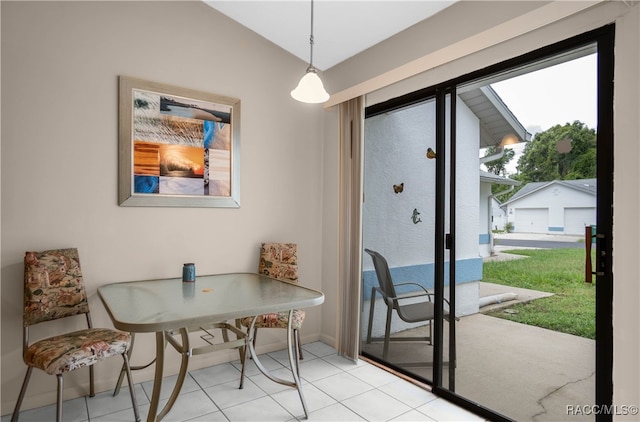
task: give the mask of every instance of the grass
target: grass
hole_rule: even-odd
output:
[[[484,263],[483,281],[493,283],[554,293],[553,296],[511,306],[507,314],[504,309],[487,312],[488,315],[588,338],[595,339],[595,283],[584,283],[584,268],[585,252],[582,248],[568,249],[529,250],[512,250],[506,252],[525,256],[529,258],[507,261],[499,261]]]

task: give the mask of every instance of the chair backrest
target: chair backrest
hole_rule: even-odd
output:
[[[262,243],[261,248],[259,266],[259,273],[281,280],[297,283],[298,279],[297,252],[297,245],[293,243]]]
[[[375,270],[379,285],[384,294],[389,297],[396,297],[396,292],[394,287],[393,282],[387,262],[385,258],[379,253],[375,251],[369,249],[365,249],[365,252],[369,254],[372,258]]]
[[[24,259],[24,306],[23,323],[25,327],[42,322],[80,314],[89,314],[89,308],[79,261],[77,248],[70,248],[35,252],[26,252]]]

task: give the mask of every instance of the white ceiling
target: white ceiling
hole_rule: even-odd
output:
[[[457,0],[439,1],[435,0],[314,0],[314,32],[313,65],[321,70],[326,70],[413,25],[435,14],[456,2]],[[311,0],[202,0],[210,6],[308,63],[310,55]]]

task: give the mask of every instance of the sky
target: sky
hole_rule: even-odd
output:
[[[578,59],[493,84],[492,87],[515,116],[532,135],[537,132],[544,131],[558,124],[563,125],[578,120],[582,122],[589,128],[596,129],[597,125],[597,102],[596,53]],[[507,166],[507,173],[515,173],[518,158],[525,145],[521,144],[513,147],[516,155]]]

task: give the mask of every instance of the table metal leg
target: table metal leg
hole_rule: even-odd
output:
[[[160,420],[156,418],[158,409],[163,376],[164,360],[164,353],[166,341],[164,330],[156,333],[156,364],[153,389],[151,401],[147,419],[147,422],[155,422]]]
[[[299,371],[298,364],[295,353],[296,353],[292,326],[290,325],[293,318],[293,310],[289,310],[289,314],[287,330],[287,347],[291,371],[293,378],[293,382],[281,379],[272,375],[261,363],[255,350],[255,347],[253,343],[253,338],[248,338],[247,343],[251,356],[259,370],[268,378],[277,383],[291,387],[296,388],[300,398],[305,417],[308,419],[308,411],[299,376]],[[255,330],[255,324],[257,317],[254,318],[249,329],[250,337],[252,337]]]
[[[176,344],[171,337],[169,339],[170,334],[165,332],[156,332],[156,368],[155,372],[152,396],[148,415],[147,422],[158,422],[162,420],[171,409],[178,397],[187,373],[190,350],[188,332],[186,328],[181,328],[180,333],[182,342],[179,351],[181,355],[181,363],[176,383],[168,400],[162,410],[158,412],[163,377],[164,357],[167,341],[170,341],[175,348]]]
[[[178,398],[182,387],[187,375],[189,359],[192,355],[198,355],[231,348],[239,348],[242,350],[246,347],[246,335],[240,330],[225,322],[209,324],[207,327],[201,327],[189,329],[185,327],[164,333],[164,342],[172,345],[175,350],[181,355],[181,363],[177,379],[170,396],[164,408],[159,412],[156,420],[159,421],[166,416]],[[220,343],[213,343],[201,336],[209,345],[192,348],[189,337],[189,331],[204,331],[208,333],[207,329],[218,328],[222,330],[224,342]],[[239,389],[243,387],[244,369],[244,359],[242,359],[242,366],[240,385]],[[232,331],[236,336],[236,340],[229,340],[228,331]],[[181,340],[177,341],[174,336],[180,335]],[[246,352],[242,351],[241,356],[246,356]]]
[[[288,351],[291,370],[295,385],[299,395],[303,408],[305,416],[308,420],[308,412],[305,398],[304,397],[300,380],[299,375],[299,362],[297,356],[297,344],[295,340],[291,323],[293,319],[293,310],[290,310],[288,319],[289,323],[287,329],[287,337]]]
[[[160,421],[171,409],[178,397],[187,374],[188,363],[191,352],[191,348],[190,346],[188,332],[186,328],[181,328],[180,332],[182,343],[182,349],[179,351],[181,355],[181,363],[177,379],[172,392],[167,402],[161,412],[158,414],[157,421]],[[154,385],[154,394],[155,392],[155,383]],[[161,385],[162,380],[160,380]]]

